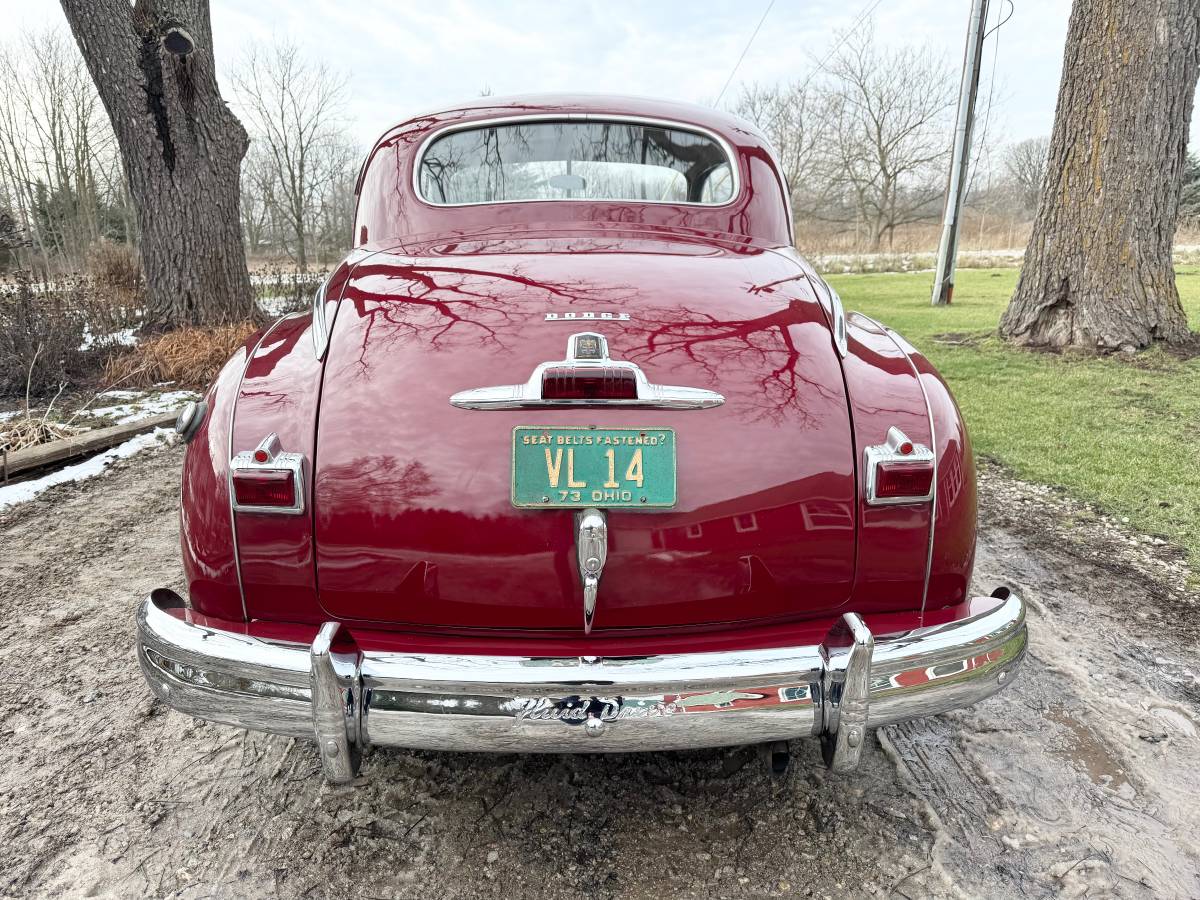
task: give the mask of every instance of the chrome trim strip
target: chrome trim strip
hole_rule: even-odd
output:
[[[929,533],[925,567],[925,578],[921,610],[923,614],[927,606],[927,602],[931,577],[932,557],[937,521],[939,465],[937,455],[937,436],[936,427],[929,400],[922,376],[918,371],[917,378],[925,402],[929,425],[934,457],[933,462],[933,476],[931,484]]]
[[[879,463],[888,462],[934,462],[934,478],[936,478],[936,464],[933,451],[924,445],[910,441],[900,429],[894,426],[889,429],[885,444],[868,446],[864,451],[866,471],[865,498],[868,505],[875,506],[900,505],[929,502],[933,497],[935,486],[931,481],[930,491],[920,496],[904,496],[892,498],[880,498],[876,496]],[[906,442],[912,445],[911,453],[901,454],[900,449]]]
[[[334,623],[324,625],[311,646],[267,640],[194,623],[179,596],[160,588],[143,601],[137,613],[139,661],[152,690],[165,704],[200,718],[276,733],[336,741],[340,760],[371,744],[450,751],[615,752],[720,746],[818,736],[833,738],[833,766],[850,766],[867,728],[968,706],[1000,690],[1021,664],[1026,648],[1025,605],[1016,594],[1001,588],[992,607],[959,621],[874,637],[859,616],[847,614],[822,644],[730,652],[708,652],[620,658],[488,656],[369,651],[355,647],[349,636],[344,651],[333,651]]]
[[[937,453],[937,431],[932,409],[922,375],[917,369],[910,356],[901,343],[902,337],[892,329],[884,327],[886,331],[898,348],[904,353],[912,368],[923,396],[929,424],[932,449],[934,454],[933,464],[934,470],[931,487],[930,506],[930,520],[925,569],[925,581],[922,597],[921,613],[926,610],[932,567],[932,557],[937,519],[937,507],[939,468]]]
[[[939,465],[937,455],[937,439],[936,428],[926,389],[921,374],[902,344],[902,338],[898,333],[859,311],[853,313],[873,324],[891,339],[896,348],[905,356],[916,379],[925,404],[930,431],[931,448],[934,455],[933,464],[934,468],[930,501],[930,521],[928,534],[924,584],[922,594],[921,612],[924,613],[927,603],[931,573],[934,538],[937,516],[937,493],[939,474]]]
[[[574,202],[680,206],[719,210],[733,205],[740,200],[742,188],[741,161],[728,141],[720,135],[705,127],[672,120],[628,115],[589,113],[546,113],[479,118],[447,125],[432,132],[422,141],[415,156],[412,169],[412,188],[417,201],[432,208],[442,209],[489,205],[506,205],[523,203]],[[729,163],[733,182],[729,201],[719,204],[643,200],[599,199],[576,200],[561,198],[491,201],[482,201],[466,203],[435,203],[426,199],[420,190],[420,173],[425,154],[432,142],[449,134],[461,131],[483,129],[502,125],[547,121],[552,122],[607,122],[669,128],[689,132],[710,138],[721,147]]]
[[[266,339],[287,316],[284,316],[266,328],[247,356],[230,403],[226,455],[226,460],[232,460],[234,456],[233,444],[236,412],[246,373],[252,360]],[[240,552],[237,529],[236,510],[230,471],[227,466],[226,477],[232,541],[235,569],[243,613],[244,620],[249,622],[249,618],[241,570]]]
[[[845,310],[839,294],[828,282],[824,282],[829,292],[833,324],[833,339],[840,356],[844,358],[848,352],[848,331]]]
[[[314,294],[312,306],[312,323],[311,328],[315,357],[318,361],[322,360],[328,347],[330,336],[325,314],[325,303],[328,280],[327,277],[317,288]]]
[[[716,407],[724,403],[723,395],[706,389],[652,384],[638,365],[632,362],[613,360],[609,357],[607,341],[602,334],[581,331],[568,337],[566,359],[540,363],[526,383],[470,389],[453,394],[448,401],[458,408],[478,410],[560,407],[609,407],[675,409],[703,409]],[[620,369],[630,371],[635,379],[637,399],[590,399],[568,400],[542,398],[542,382],[544,371],[561,366],[570,366],[578,369],[595,368]],[[601,349],[599,358],[578,358],[575,349],[578,338],[598,338]]]

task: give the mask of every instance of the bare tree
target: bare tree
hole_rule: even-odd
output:
[[[23,228],[32,236],[44,262],[54,258],[69,268],[79,267],[90,244],[107,233],[107,210],[118,204],[121,194],[106,177],[115,159],[113,138],[94,87],[80,57],[64,33],[54,29],[24,33],[20,38],[0,47],[0,82],[6,86],[0,94],[0,181]]]
[[[1200,0],[1075,0],[1070,20],[1055,123],[1050,142],[1047,174],[1018,286],[999,326],[1002,336],[1024,345],[1112,349],[1145,347],[1156,341],[1181,342],[1190,336],[1176,287],[1172,251],[1191,114],[1200,64]]]
[[[1036,211],[1041,191],[1046,175],[1049,153],[1049,137],[1042,136],[1024,140],[1011,145],[1005,152],[1003,163],[1005,172],[1011,181],[1017,197],[1023,209],[1031,213]]]
[[[322,253],[331,253],[339,259],[353,242],[353,222],[356,202],[355,189],[361,161],[361,154],[357,146],[341,136],[328,144],[326,165],[329,175],[319,192],[314,230]]]
[[[239,167],[248,142],[245,130],[223,101],[216,81],[208,0],[61,0],[64,12],[111,121],[137,216],[150,322],[162,326],[225,321],[249,317],[255,309],[239,226]]]
[[[253,48],[239,65],[233,77],[237,99],[253,131],[254,139],[263,145],[276,173],[269,198],[287,231],[289,249],[301,273],[308,269],[313,234],[313,224],[320,197],[344,172],[345,139],[342,134],[341,108],[345,97],[346,79],[323,64],[305,61],[296,45],[279,41],[263,49]]]
[[[275,196],[275,186],[278,178],[273,159],[265,144],[252,140],[251,145],[243,161],[241,171],[241,210],[243,234],[248,254],[252,256],[268,251],[279,232],[275,216],[279,205]]]
[[[955,85],[945,62],[928,49],[879,47],[869,27],[846,39],[829,65],[829,76],[821,85],[829,129],[824,176],[807,205],[810,213],[822,216],[850,205],[865,230],[873,249],[880,249],[885,239],[891,244],[898,226],[934,218],[939,214],[948,154],[947,135]]]
[[[827,136],[818,94],[809,88],[808,82],[797,82],[787,85],[760,86],[756,84],[743,87],[732,107],[734,112],[760,128],[778,155],[786,179],[793,196],[812,183],[817,175],[826,151],[825,140]]]

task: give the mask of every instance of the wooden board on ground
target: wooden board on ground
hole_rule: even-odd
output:
[[[107,449],[135,436],[148,432],[156,428],[172,425],[177,417],[177,411],[157,415],[135,422],[87,431],[67,438],[8,453],[0,454],[0,483],[22,472]]]

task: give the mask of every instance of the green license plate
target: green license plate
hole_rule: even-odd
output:
[[[517,426],[513,431],[512,472],[512,504],[519,508],[658,508],[675,506],[676,501],[676,457],[675,434],[672,429],[584,428]]]

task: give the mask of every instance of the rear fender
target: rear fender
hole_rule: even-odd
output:
[[[926,565],[930,538],[931,504],[921,503],[887,506],[868,506],[865,495],[867,447],[885,443],[889,429],[896,426],[913,441],[930,447],[934,441],[921,383],[910,359],[889,331],[867,317],[852,312],[847,318],[847,351],[843,364],[855,440],[859,524],[855,584],[850,609],[868,613],[891,601],[891,608],[921,609],[924,602]]]
[[[300,622],[323,621],[316,599],[315,567],[313,561],[311,479],[323,364],[313,337],[311,312],[287,316],[251,336],[222,370],[206,395],[206,416],[185,454],[181,503],[181,541],[184,569],[192,608],[201,614],[232,620],[272,617]],[[228,461],[239,452],[255,448],[270,432],[278,434],[283,451],[304,454],[305,509],[299,516],[232,512]],[[325,284],[325,327],[331,329],[338,299],[354,261],[346,260],[334,272]]]
[[[188,594],[192,608],[207,615],[234,621],[245,617],[233,538],[232,509],[228,482],[230,412],[235,402],[247,359],[264,335],[265,329],[252,335],[224,366],[206,393],[204,418],[186,448],[182,473],[180,519],[181,552]]]
[[[925,356],[900,336],[891,332],[897,343],[909,356],[918,373],[927,398],[936,438],[937,477],[935,491],[935,512],[930,549],[926,611],[958,604],[966,599],[973,569],[977,532],[977,500],[975,464],[969,436],[959,409],[945,381]]]

